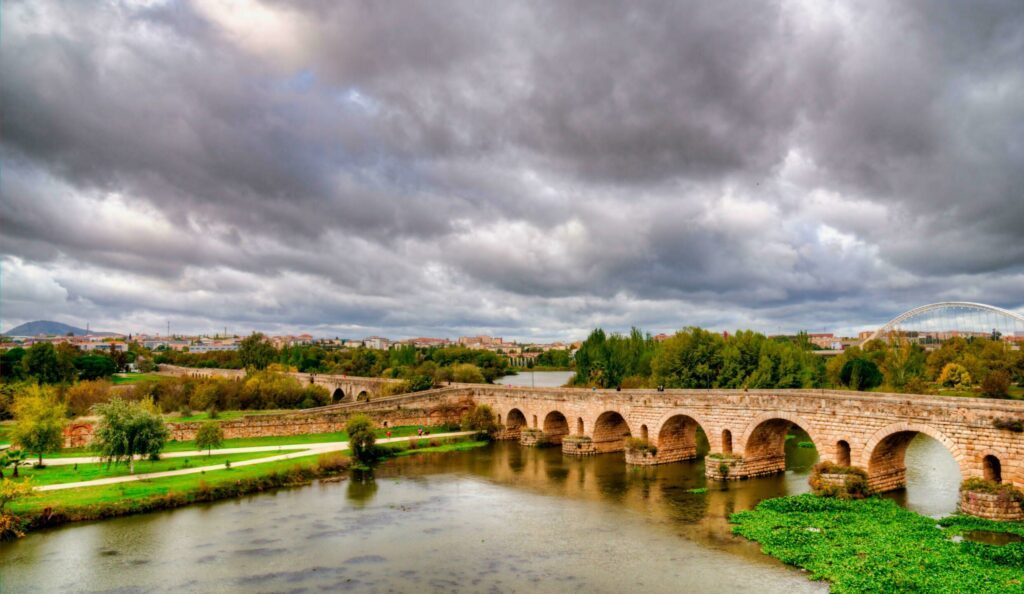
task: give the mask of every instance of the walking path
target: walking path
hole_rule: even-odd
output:
[[[279,449],[293,450],[280,455],[234,462],[232,468],[290,459],[348,449],[348,442],[319,443],[272,446],[257,446],[245,448],[233,448],[218,450],[213,450],[213,454],[220,454],[275,451]],[[49,491],[114,484],[222,470],[226,467],[222,464],[199,467],[114,477],[69,483],[54,484],[35,487],[34,491]],[[379,439],[376,443],[383,444],[422,439],[460,437],[475,434],[473,431],[456,432],[435,434],[427,436],[413,436]],[[206,456],[206,451],[168,453],[165,457]],[[79,458],[79,463],[91,463],[102,461],[97,458]],[[62,460],[77,460],[71,458]]]

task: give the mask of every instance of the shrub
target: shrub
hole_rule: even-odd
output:
[[[68,389],[65,395],[65,402],[70,413],[74,416],[82,416],[88,414],[91,408],[95,405],[109,401],[111,394],[111,383],[106,380],[94,380],[92,381],[81,381]]]
[[[389,382],[384,385],[381,391],[384,396],[403,394],[411,391],[409,383],[405,380],[400,382]]]
[[[452,366],[451,371],[452,380],[461,383],[484,383],[485,379],[480,369],[476,365],[469,363],[461,363]]]
[[[938,380],[941,385],[958,389],[970,387],[972,383],[972,379],[969,373],[965,367],[956,363],[948,363],[943,367]]]
[[[360,414],[354,416],[349,419],[346,425],[346,429],[349,439],[349,447],[352,452],[354,458],[361,463],[367,463],[372,462],[375,458],[375,429],[373,421],[366,415]]]
[[[325,473],[336,473],[346,470],[350,465],[350,459],[339,452],[328,452],[319,456],[317,460],[317,466],[319,470]]]
[[[813,442],[807,441],[800,441],[802,442],[798,442],[797,446],[800,448],[809,449],[815,449],[815,445]]]
[[[989,373],[982,382],[981,387],[984,395],[991,398],[1008,398],[1011,381],[1010,375],[1005,370],[996,370]]]
[[[993,494],[998,496],[1002,499],[1008,499],[1019,503],[1024,502],[1024,493],[1010,484],[1006,483],[1000,483],[980,478],[970,478],[963,481],[960,487],[961,491],[977,492]]]
[[[462,417],[461,429],[465,431],[477,431],[477,435],[483,438],[492,439],[497,432],[499,428],[493,409],[487,405],[478,405]]]
[[[1003,417],[994,419],[993,426],[998,429],[1011,431],[1019,433],[1024,432],[1024,419],[1015,419]]]
[[[625,449],[646,452],[650,452],[651,455],[657,455],[657,447],[650,444],[648,441],[641,438],[631,437],[625,440]]]
[[[815,495],[826,497],[836,497],[842,499],[861,499],[870,495],[870,489],[868,481],[868,473],[859,467],[842,466],[829,461],[825,461],[815,465],[809,483]],[[822,474],[845,475],[844,485],[837,485],[824,481]]]

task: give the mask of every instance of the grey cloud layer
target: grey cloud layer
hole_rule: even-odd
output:
[[[939,295],[1020,307],[1024,256],[1024,11],[1019,2],[702,2],[688,3],[264,2],[240,11],[229,2],[5,2],[0,97],[4,121],[1,255],[5,269],[5,327],[22,320],[61,315],[155,330],[168,318],[189,329],[317,327],[322,333],[449,333],[480,330],[520,336],[565,337],[596,324],[670,329],[685,325],[848,328],[871,323]]]

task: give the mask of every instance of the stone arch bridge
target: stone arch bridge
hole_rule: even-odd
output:
[[[822,458],[846,466],[858,466],[868,471],[870,486],[881,493],[906,486],[905,452],[911,439],[921,432],[942,443],[958,464],[962,478],[980,477],[1024,487],[1024,434],[1007,428],[1007,422],[1024,421],[1024,402],[930,396],[811,390],[628,390],[624,391],[481,386],[466,388],[476,402],[491,405],[505,428],[505,438],[516,438],[526,432],[550,442],[561,443],[564,454],[583,455],[624,451],[627,437],[641,438],[657,449],[654,455],[627,455],[627,463],[658,464],[697,458],[697,431],[707,435],[711,455],[729,462],[728,479],[783,473],[785,466],[784,445],[786,436],[795,425],[808,433]],[[707,464],[708,475],[717,475],[717,465]]]
[[[1024,423],[1024,402],[987,399],[819,390],[596,390],[459,384],[426,392],[386,396],[385,385],[398,380],[336,375],[294,373],[298,380],[323,386],[332,394],[334,405],[308,410],[312,413],[340,409],[397,410],[424,402],[464,403],[469,399],[492,407],[504,429],[502,436],[530,443],[539,441],[560,444],[565,455],[585,455],[625,451],[628,437],[639,438],[657,449],[640,453],[626,452],[628,464],[661,464],[697,458],[697,431],[704,432],[710,445],[710,455],[729,463],[728,476],[718,475],[720,465],[706,464],[706,473],[717,478],[738,479],[784,472],[784,442],[794,425],[808,432],[822,459],[867,470],[871,487],[881,492],[902,488],[906,482],[905,452],[912,438],[923,433],[939,441],[952,454],[963,478],[986,478],[1024,488],[1024,432],[1014,431]],[[232,370],[167,369],[161,365],[161,372],[218,376],[240,373]]]
[[[386,395],[385,386],[394,383],[400,383],[402,380],[342,375],[301,373],[293,372],[288,374],[305,384],[314,384],[322,386],[331,394],[333,403],[344,403],[370,400]],[[164,364],[159,367],[159,374],[179,377],[198,378],[212,378],[240,380],[245,378],[247,371],[242,369],[192,368]]]

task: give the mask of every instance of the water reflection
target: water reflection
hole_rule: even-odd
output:
[[[741,591],[780,592],[825,591],[823,586],[761,554],[757,545],[732,536],[727,516],[772,497],[805,492],[817,451],[797,445],[807,437],[797,434],[786,441],[787,469],[784,475],[736,482],[706,482],[702,460],[652,467],[626,467],[621,453],[584,458],[565,457],[556,449],[528,449],[508,442],[466,452],[422,455],[390,461],[370,473],[356,473],[343,483],[326,483],[203,506],[61,528],[0,545],[0,591],[135,590],[160,591],[271,591],[313,589],[375,591],[443,590],[448,591]],[[947,505],[929,500],[919,483],[943,474],[945,450],[933,450],[926,441],[908,449],[911,489],[901,497],[911,505]]]

